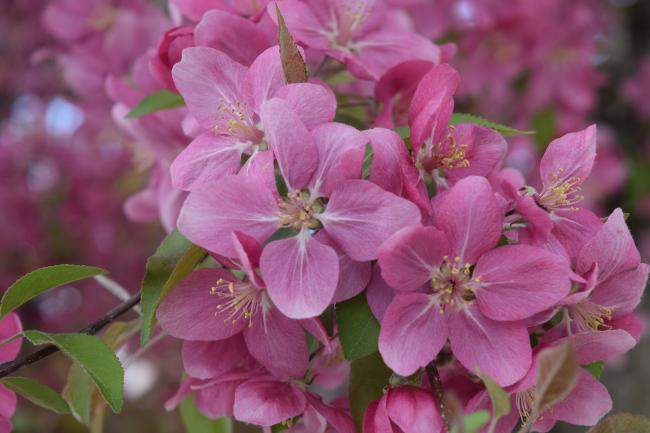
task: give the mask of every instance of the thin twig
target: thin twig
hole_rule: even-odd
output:
[[[137,293],[126,301],[111,310],[98,320],[83,328],[78,332],[84,334],[95,335],[107,325],[140,303],[141,294]],[[47,357],[59,351],[58,347],[52,345],[48,345],[43,348],[22,357],[13,361],[0,364],[0,378],[7,376],[24,367]]]
[[[440,375],[434,360],[426,366],[426,371],[431,387],[433,397],[438,407],[443,424],[443,433],[447,433],[451,431],[450,426],[449,412],[445,401],[445,396]]]

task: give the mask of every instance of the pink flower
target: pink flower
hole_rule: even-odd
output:
[[[0,383],[0,432],[4,433],[8,433],[13,429],[10,420],[16,409],[17,399],[15,393],[5,386]],[[0,321],[0,341],[3,341],[22,332],[22,325],[20,319],[15,313],[11,313]],[[14,360],[20,351],[22,339],[19,338],[0,347],[0,363],[8,362]]]
[[[178,188],[188,190],[211,185],[218,179],[237,172],[240,168],[242,155],[250,155],[269,146],[264,140],[274,126],[268,124],[269,119],[260,116],[264,103],[274,97],[282,98],[285,104],[296,109],[294,116],[307,127],[311,128],[333,119],[336,107],[334,96],[330,91],[321,85],[305,83],[286,85],[279,55],[279,50],[276,45],[260,54],[249,68],[233,60],[224,53],[208,47],[191,47],[184,50],[182,60],[173,69],[174,80],[190,111],[204,131],[176,158],[171,167],[173,183]]]
[[[524,245],[509,245],[495,249],[501,235],[504,217],[502,209],[486,178],[471,176],[459,181],[437,204],[435,211],[436,227],[414,226],[401,230],[382,245],[379,257],[382,278],[393,288],[407,293],[398,294],[384,313],[379,341],[379,349],[386,363],[399,375],[410,375],[434,359],[449,337],[453,354],[469,371],[481,370],[503,385],[512,384],[523,376],[530,366],[531,349],[524,319],[555,305],[569,292],[571,271],[565,259],[544,250]]]
[[[442,431],[443,424],[435,402],[432,397],[431,392],[414,386],[402,386],[389,389],[382,398],[370,404],[364,416],[363,433],[385,433],[397,431],[405,433],[437,433]]]
[[[163,86],[175,92],[176,88],[171,75],[172,67],[181,60],[181,54],[183,49],[194,45],[194,28],[189,26],[175,27],[164,33],[158,45],[156,55],[151,58],[149,65],[150,72],[158,81]]]
[[[278,5],[292,35],[307,46],[324,52],[335,59],[345,63],[351,73],[362,79],[377,81],[386,71],[400,63],[410,60],[426,60],[438,64],[440,57],[440,49],[428,40],[407,29],[397,13],[388,9],[383,0],[362,0],[358,1],[316,0],[301,1],[295,0],[282,0]],[[269,15],[275,20],[275,5],[271,4],[268,8]]]
[[[249,166],[265,166],[262,170],[250,168],[237,176],[224,177],[215,187],[192,191],[181,213],[179,224],[181,232],[194,242],[218,254],[231,256],[235,253],[230,238],[232,231],[239,230],[263,243],[280,228],[287,229],[289,237],[268,243],[261,254],[260,267],[271,298],[283,314],[293,318],[306,318],[318,315],[329,305],[335,295],[340,272],[339,259],[335,250],[312,235],[321,229],[353,261],[369,261],[377,258],[380,244],[397,230],[420,220],[420,215],[416,206],[368,181],[359,179],[367,137],[350,126],[334,123],[325,123],[309,131],[292,109],[282,100],[274,98],[263,104],[260,112],[268,143],[276,158],[289,193],[284,197],[278,196],[273,179],[273,164],[261,161],[271,161],[271,155],[265,152],[258,153],[247,162]]]

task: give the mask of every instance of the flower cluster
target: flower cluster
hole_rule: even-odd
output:
[[[339,304],[363,294],[380,325],[378,351],[394,375],[383,396],[365,410],[364,432],[439,432],[445,425],[423,369],[434,362],[441,371],[443,387],[468,413],[491,405],[479,375],[488,375],[512,397],[512,411],[500,420],[495,431],[510,433],[520,419],[537,431],[547,431],[558,421],[593,426],[611,407],[611,399],[602,384],[584,369],[569,395],[531,419],[538,356],[546,349],[570,342],[581,366],[610,359],[633,348],[643,327],[635,315],[648,275],[619,208],[603,220],[584,207],[581,187],[593,169],[596,152],[596,125],[564,135],[550,142],[535,174],[540,182],[528,182],[521,172],[504,164],[509,145],[495,127],[454,117],[454,97],[462,80],[449,61],[454,49],[438,46],[414,32],[403,10],[386,1],[302,1],[256,2],[240,11],[238,2],[216,1],[207,9],[204,2],[176,0],[173,5],[193,24],[168,31],[150,58],[148,69],[158,86],[181,95],[187,107],[158,113],[171,115],[148,125],[137,119],[138,132],[152,132],[181,115],[183,131],[193,138],[189,146],[163,153],[158,161],[168,161],[170,187],[179,191],[177,228],[191,241],[211,253],[214,263],[190,274],[163,301],[156,315],[163,331],[184,341],[182,353],[186,378],[168,408],[194,392],[198,409],[210,417],[229,416],[267,428],[283,422],[292,432],[319,431],[354,432],[347,401],[334,392],[324,401],[322,389],[335,389],[347,381],[348,366],[342,355],[337,326],[329,320]],[[300,45],[276,45],[278,26],[285,39],[289,32]],[[290,70],[313,70],[305,80],[295,80]],[[345,105],[360,107],[361,116],[351,120]],[[408,126],[407,143],[393,128]],[[129,91],[114,83],[115,96],[124,97]]]

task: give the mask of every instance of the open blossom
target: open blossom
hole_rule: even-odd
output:
[[[395,297],[383,315],[379,346],[383,358],[392,369],[402,375],[409,375],[433,360],[449,338],[453,354],[470,371],[482,371],[504,386],[512,384],[525,374],[531,363],[531,349],[526,326],[523,320],[554,305],[568,293],[570,286],[570,267],[564,259],[542,249],[521,245],[510,245],[496,248],[503,226],[503,212],[487,179],[472,176],[459,181],[435,207],[435,227],[414,226],[400,231],[382,245],[379,262],[383,279],[396,290],[406,292]]]

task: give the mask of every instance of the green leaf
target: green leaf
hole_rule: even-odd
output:
[[[351,299],[341,303],[336,304],[336,318],[338,326],[339,337],[341,342],[344,355],[347,360],[354,360],[376,352],[378,350],[379,324],[369,307],[364,293],[361,294]]]
[[[271,431],[273,433],[278,433],[287,430],[288,427],[285,425],[281,424],[277,424],[272,426]]]
[[[511,408],[509,396],[505,390],[498,385],[495,381],[485,374],[479,374],[479,376],[483,382],[487,390],[491,400],[492,406],[492,415],[489,429],[488,430],[489,433],[493,432],[499,419],[509,413]]]
[[[233,433],[233,424],[231,419],[226,417],[215,420],[210,419],[204,416],[196,407],[192,396],[191,396],[184,399],[179,408],[183,424],[187,433]]]
[[[405,139],[410,138],[410,130],[409,126],[400,126],[396,128],[395,127],[395,132],[399,134],[402,139]]]
[[[135,118],[154,113],[160,111],[184,106],[185,103],[181,95],[167,90],[161,90],[146,96],[146,97],[141,100],[137,106],[126,115],[126,118]]]
[[[351,413],[359,432],[361,428],[363,421],[363,417],[367,408],[372,401],[382,397],[384,388],[388,385],[392,372],[384,363],[379,353],[377,352],[365,357],[352,361],[351,365],[349,391],[349,397]]]
[[[600,379],[604,366],[604,362],[602,361],[596,361],[584,366],[585,369],[597,379]]]
[[[278,26],[278,36],[281,60],[285,78],[287,83],[303,83],[308,81],[307,67],[298,47],[288,29],[279,8],[276,3],[276,11]]]
[[[588,433],[650,433],[650,419],[643,416],[626,413],[618,413],[611,415],[589,430]]]
[[[91,406],[92,396],[95,389],[91,378],[78,364],[74,363],[69,368],[66,385],[63,391],[63,396],[66,399],[75,418],[86,426],[90,426],[91,422]]]
[[[94,276],[109,273],[105,270],[100,268],[90,266],[66,264],[61,264],[42,268],[32,271],[19,279],[7,289],[0,304],[0,319],[6,315],[40,294],[50,289]]]
[[[124,371],[120,362],[111,349],[99,338],[91,335],[74,333],[66,334],[49,334],[39,331],[25,331],[23,335],[35,345],[46,344],[54,344],[85,371],[93,380],[99,391],[113,411],[117,413],[121,411],[123,400]]]
[[[362,179],[368,179],[370,176],[370,172],[372,164],[374,157],[374,152],[372,146],[368,143],[365,147],[365,152],[363,161],[362,166]]]
[[[545,150],[547,146],[554,137],[556,137],[557,125],[556,115],[552,109],[541,109],[533,117],[531,123],[536,132],[534,139],[537,150],[541,153]]]
[[[535,134],[535,131],[530,131],[516,129],[508,126],[496,123],[475,115],[463,113],[454,113],[450,121],[451,126],[461,123],[471,123],[483,126],[485,126],[494,130],[505,136],[528,135]]]
[[[465,433],[475,433],[488,422],[490,418],[490,414],[485,410],[481,410],[471,414],[465,415],[463,418]]]
[[[141,287],[142,297],[140,305],[142,310],[141,346],[147,345],[156,322],[155,313],[161,301],[167,294],[180,280],[186,276],[204,259],[207,254],[205,250],[194,245],[175,229],[163,241],[154,254],[147,260],[146,271]]]
[[[65,400],[53,389],[33,379],[24,377],[7,377],[1,380],[4,385],[18,394],[35,404],[59,414],[66,414],[71,412]]]

